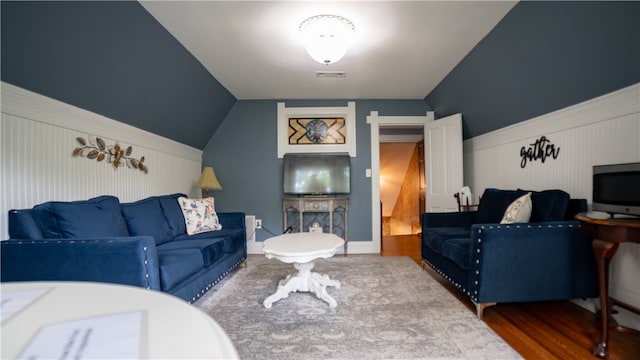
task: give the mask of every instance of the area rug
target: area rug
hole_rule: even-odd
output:
[[[276,291],[278,281],[294,271],[292,264],[284,264],[277,260],[257,256],[248,258],[246,267],[241,266],[194,304],[214,318],[229,335],[242,359],[521,359],[519,355],[472,312],[408,257],[389,257],[369,256],[337,257],[316,261],[314,271],[326,275],[341,282],[341,288],[327,288],[339,305],[334,309],[310,293],[293,293],[287,298],[275,302],[269,310],[263,306],[263,300]]]

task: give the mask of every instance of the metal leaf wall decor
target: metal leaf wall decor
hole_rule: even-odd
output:
[[[131,146],[124,148],[117,143],[113,145],[107,146],[104,140],[98,137],[92,136],[87,136],[88,141],[81,137],[76,138],[77,143],[82,146],[74,148],[72,155],[76,157],[78,156],[93,160],[94,159],[99,162],[106,161],[106,163],[111,164],[114,169],[115,170],[126,165],[128,168],[137,169],[143,171],[145,174],[148,173],[148,169],[144,162],[144,156],[139,159],[139,160],[132,157],[131,156],[133,150]]]

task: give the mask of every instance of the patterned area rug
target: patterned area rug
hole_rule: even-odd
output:
[[[293,265],[260,257],[249,257],[246,268],[240,267],[194,304],[212,316],[227,332],[242,359],[520,359],[521,357],[482,321],[408,257],[357,256],[353,257],[338,257],[316,261],[313,271],[327,275],[341,282],[341,288],[327,288],[339,305],[334,310],[311,293],[293,293],[287,298],[275,302],[269,310],[262,305],[264,299],[275,292],[279,280],[294,272]]]

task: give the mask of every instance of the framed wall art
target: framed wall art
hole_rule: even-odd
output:
[[[355,102],[348,102],[347,107],[286,107],[284,103],[278,103],[278,117],[277,121],[278,141],[278,157],[281,158],[287,153],[347,153],[352,157],[356,156]]]

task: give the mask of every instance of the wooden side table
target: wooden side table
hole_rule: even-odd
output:
[[[579,213],[575,218],[581,222],[583,230],[591,234],[593,241],[592,245],[596,261],[599,278],[599,294],[601,306],[601,338],[594,351],[594,355],[600,358],[607,358],[608,354],[608,348],[609,332],[610,322],[615,325],[615,320],[612,319],[611,312],[612,302],[610,301],[608,289],[609,284],[609,267],[611,259],[616,252],[620,243],[627,242],[640,243],[640,218],[610,218],[606,213]],[[624,306],[628,310],[636,312],[638,311],[632,307]],[[628,329],[631,332],[640,333],[634,330]]]

